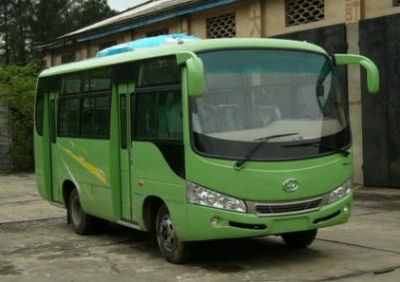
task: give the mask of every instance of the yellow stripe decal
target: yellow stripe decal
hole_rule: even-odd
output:
[[[94,176],[100,181],[104,184],[107,184],[107,180],[104,172],[100,169],[96,167],[88,162],[82,157],[74,153],[69,149],[60,144],[57,145],[69,156],[79,164],[87,171]]]

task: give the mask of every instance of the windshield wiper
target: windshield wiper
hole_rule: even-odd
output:
[[[300,134],[296,132],[294,133],[278,134],[256,139],[254,140],[259,142],[247,153],[243,159],[236,161],[235,165],[234,166],[235,169],[242,169],[244,164],[248,161],[249,161],[262,145],[273,139],[280,138],[280,137],[284,137],[296,135]]]
[[[346,150],[338,148],[335,148],[321,144],[321,142],[313,142],[309,143],[305,143],[288,145],[281,146],[286,148],[293,147],[308,147],[310,146],[325,149],[339,153],[341,153],[343,156],[348,157],[350,154],[350,152]]]

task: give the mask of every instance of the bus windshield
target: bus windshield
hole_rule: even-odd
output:
[[[346,149],[350,144],[350,133],[348,119],[345,109],[346,105],[343,93],[336,77],[334,68],[328,57],[322,54],[302,51],[269,49],[234,49],[228,50],[203,52],[199,54],[204,63],[207,86],[205,96],[190,99],[192,138],[192,145],[195,151],[203,155],[228,159],[241,159],[260,142],[265,142],[252,156],[252,160],[281,160],[300,159],[336,153],[340,150]],[[282,135],[281,137],[263,141],[266,136]]]

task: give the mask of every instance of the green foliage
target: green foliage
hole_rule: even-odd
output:
[[[33,168],[33,109],[37,75],[39,70],[37,66],[33,64],[29,64],[25,66],[18,66],[14,65],[0,66],[0,98],[3,104],[7,106],[9,110],[8,122],[11,133],[12,141],[9,153],[11,158],[12,166],[12,170],[27,170]]]
[[[75,0],[70,10],[70,22],[73,25],[69,27],[73,30],[77,29],[81,27],[89,25],[103,19],[113,16],[115,13],[108,5],[106,0]]]
[[[0,2],[0,63],[23,65],[34,61],[38,63],[42,61],[42,56],[39,46],[62,35],[111,16],[115,14],[115,11],[111,10],[106,0],[9,0]]]
[[[34,97],[37,77],[43,57],[39,46],[62,35],[116,14],[108,5],[106,0],[1,0],[0,5],[0,101],[9,108],[9,117],[8,122],[11,133],[12,143],[9,153],[12,163],[12,170],[25,170],[33,168],[33,117]]]

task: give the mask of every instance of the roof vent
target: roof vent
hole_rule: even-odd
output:
[[[133,51],[139,49],[154,47],[165,45],[176,44],[182,44],[191,41],[200,40],[200,38],[185,34],[181,33],[179,34],[163,35],[152,37],[135,40],[130,42],[124,43],[109,47],[100,51],[96,55],[96,57],[104,57],[123,53]]]

